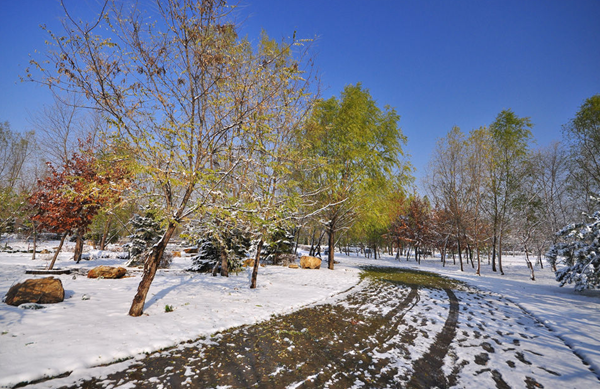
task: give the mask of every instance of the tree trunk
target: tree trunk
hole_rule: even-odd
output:
[[[176,228],[176,224],[174,222],[170,222],[163,236],[159,242],[153,246],[149,255],[144,264],[144,272],[128,314],[131,316],[138,317],[142,315],[147,294],[154,278],[160,262],[167,245],[173,234]]]
[[[533,264],[531,262],[528,255],[528,251],[527,246],[525,246],[526,260],[526,261],[531,273],[530,277],[532,281],[535,281],[535,277]]]
[[[311,245],[308,256],[315,256],[315,231],[313,228],[311,236]]]
[[[501,233],[499,238],[498,245],[498,264],[499,270],[501,275],[504,275],[502,265],[502,235]]]
[[[223,249],[221,252],[221,276],[228,277],[228,260],[226,251]]]
[[[495,233],[494,234],[493,238],[492,251],[492,271],[495,272],[497,271],[496,266],[496,255],[497,237]]]
[[[33,234],[33,245],[32,260],[35,260],[36,258],[37,240],[37,227],[35,223],[35,221],[32,222]]]
[[[333,225],[331,225],[328,231],[329,243],[328,264],[328,269],[333,270],[334,270],[334,230]]]
[[[463,268],[462,251],[460,241],[460,239],[458,239],[457,242],[458,248],[458,252],[460,267],[461,272],[465,270]]]
[[[81,260],[83,249],[84,242],[83,241],[83,232],[80,230],[77,231],[76,243],[75,247],[73,260],[74,260],[78,265]]]
[[[68,233],[64,233],[62,237],[58,248],[57,249],[56,253],[55,253],[51,262],[48,268],[48,270],[52,270],[59,254],[61,250]]]
[[[446,264],[447,246],[448,237],[446,237],[442,251],[441,256],[443,258],[441,258],[443,266],[444,268]]]
[[[469,256],[469,258],[471,262],[472,268],[476,268],[475,267],[473,259],[473,250],[471,246],[467,242],[467,249]]]
[[[112,216],[113,215],[109,214],[106,222],[103,229],[103,233],[100,242],[99,246],[99,250],[105,250],[107,238],[110,231],[110,226],[112,223]]]
[[[480,276],[481,274],[481,265],[480,252],[479,245],[477,245],[476,248],[476,254],[478,263],[477,268],[476,275]]]
[[[251,278],[251,283],[250,288],[254,290],[257,286],[257,277],[260,258],[262,245],[263,243],[263,239],[261,238],[257,247],[257,250],[254,263],[253,270]]]

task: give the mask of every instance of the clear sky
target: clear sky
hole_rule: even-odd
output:
[[[513,1],[465,0],[243,0],[242,33],[255,40],[262,27],[273,38],[290,37],[296,31],[298,37],[317,38],[314,47],[317,68],[321,71],[324,97],[337,96],[345,85],[360,82],[368,89],[380,106],[391,105],[401,116],[400,125],[408,139],[407,150],[419,176],[423,175],[436,141],[456,125],[466,132],[492,122],[501,110],[511,108],[517,115],[530,117],[534,124],[533,133],[539,147],[562,138],[561,128],[576,112],[585,99],[600,92],[600,0],[519,0]],[[17,81],[28,63],[28,54],[44,50],[45,35],[38,26],[44,23],[55,30],[62,13],[58,0],[0,0],[0,121],[10,121],[13,130],[25,130],[30,127],[28,118],[50,100],[46,89]],[[100,0],[66,0],[67,5],[91,16],[99,11]]]

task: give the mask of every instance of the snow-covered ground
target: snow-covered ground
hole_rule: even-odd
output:
[[[359,282],[359,265],[400,266],[432,271],[459,279],[509,299],[531,314],[548,327],[600,374],[600,298],[598,294],[578,295],[571,288],[559,288],[549,268],[536,269],[536,282],[530,281],[524,260],[519,257],[504,257],[505,276],[493,274],[487,263],[483,268],[483,276],[477,277],[469,266],[463,273],[453,264],[442,269],[438,259],[424,259],[421,265],[391,258],[376,260],[338,254],[335,258],[340,261],[335,270],[305,270],[271,266],[259,268],[258,289],[249,290],[249,270],[227,278],[183,272],[189,265],[189,257],[175,258],[171,269],[159,271],[152,285],[145,308],[145,315],[138,318],[129,317],[127,313],[141,276],[139,272],[120,280],[88,279],[84,276],[59,275],[66,292],[65,301],[39,310],[31,310],[0,304],[0,387],[72,371],[67,381],[98,373],[94,366],[156,350],[230,327],[261,321],[275,314],[289,312],[305,305],[328,301]],[[31,262],[29,254],[14,254],[0,253],[0,296],[4,296],[13,283],[40,276],[25,275],[25,269],[43,266],[46,262],[43,258]],[[82,261],[78,266],[68,259],[73,253],[64,252],[54,267],[67,268],[91,268],[98,265],[123,265],[124,260],[106,258]],[[51,387],[57,383],[50,381],[34,387]],[[174,312],[165,312],[165,305],[173,306]]]

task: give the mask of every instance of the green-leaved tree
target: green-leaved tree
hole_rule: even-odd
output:
[[[319,167],[306,177],[306,185],[319,190],[316,207],[323,210],[319,216],[327,232],[329,241],[328,268],[334,269],[334,256],[335,236],[341,230],[351,227],[361,213],[369,212],[369,203],[381,193],[388,192],[387,188],[398,188],[407,182],[410,172],[410,166],[402,160],[403,154],[402,146],[407,142],[398,124],[399,116],[394,109],[388,106],[379,108],[367,89],[359,83],[345,87],[339,98],[333,97],[318,102],[304,131],[302,140],[311,146],[309,153],[319,163]]]

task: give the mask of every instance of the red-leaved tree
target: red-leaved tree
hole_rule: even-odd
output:
[[[61,240],[58,248],[48,268],[52,269],[66,237],[74,234],[77,238],[74,256],[74,260],[80,262],[83,246],[83,237],[87,231],[93,219],[104,206],[118,202],[124,189],[128,174],[123,164],[112,164],[109,169],[103,168],[93,151],[91,140],[80,142],[81,153],[75,153],[66,162],[59,171],[52,164],[48,163],[50,174],[44,179],[38,181],[38,188],[30,197],[29,201],[34,211],[33,220],[38,223],[38,229],[62,235]]]

